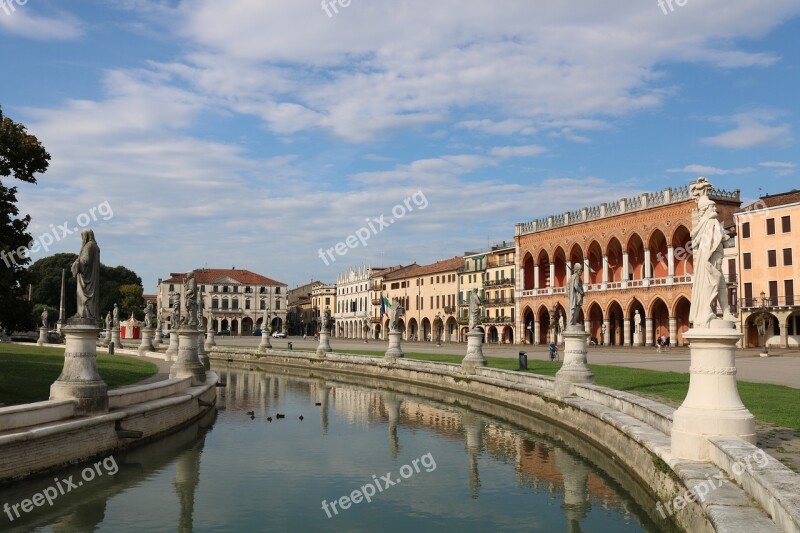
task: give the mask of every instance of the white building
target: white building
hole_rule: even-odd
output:
[[[207,328],[210,312],[214,315],[214,329],[218,334],[229,331],[233,336],[247,336],[253,334],[254,329],[261,328],[265,309],[273,331],[286,331],[287,285],[251,271],[232,268],[234,269],[198,269],[194,271],[196,282],[203,300],[203,328]],[[172,298],[179,295],[182,299],[183,284],[187,273],[171,273],[169,279],[165,280],[158,279],[157,308],[161,314],[164,329],[171,329],[170,318],[171,313],[170,304]]]

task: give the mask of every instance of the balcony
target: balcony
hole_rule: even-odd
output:
[[[487,288],[499,287],[514,286],[515,284],[515,278],[506,278],[499,280],[492,280],[484,282],[484,287]]]
[[[496,306],[513,305],[515,302],[514,296],[506,298],[500,298],[486,299],[484,303],[485,306]]]
[[[512,323],[511,317],[508,316],[492,317],[487,316],[483,318],[482,323],[484,325],[507,325]]]
[[[379,317],[371,317],[370,320],[371,323],[376,324],[381,324],[382,319]]]
[[[746,310],[760,309],[763,303],[767,309],[776,308],[797,306],[800,301],[800,295],[781,296],[779,297],[773,296],[766,296],[764,303],[759,297],[753,298],[743,298],[739,299],[739,304],[741,309]]]
[[[381,297],[379,296],[374,296],[371,301],[372,305],[373,305],[377,306],[381,304]]]

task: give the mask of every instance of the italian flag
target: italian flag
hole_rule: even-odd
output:
[[[391,310],[392,306],[391,303],[386,296],[382,295],[381,296],[381,317],[385,316],[388,310]]]

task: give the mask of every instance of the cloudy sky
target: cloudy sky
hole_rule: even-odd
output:
[[[106,264],[127,266],[143,277],[146,292],[154,292],[156,278],[198,267],[247,268],[293,285],[316,279],[334,282],[337,273],[359,264],[429,263],[513,237],[515,223],[687,182],[703,174],[719,187],[740,189],[746,199],[797,187],[800,74],[800,4],[795,0],[689,0],[682,6],[649,0],[495,0],[358,0],[332,5],[313,0],[203,0],[181,1],[113,0],[0,0],[0,103],[6,115],[27,125],[53,156],[49,171],[34,186],[20,185],[21,210],[32,215],[34,237],[64,224],[71,230],[91,220]],[[340,253],[319,254],[360,231],[370,239]],[[78,251],[78,235],[59,236],[50,251]]]

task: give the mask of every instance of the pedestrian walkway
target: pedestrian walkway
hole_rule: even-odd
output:
[[[589,364],[597,364],[687,373],[690,365],[689,348],[671,347],[668,352],[658,353],[655,347],[619,347],[589,346],[588,351]],[[800,350],[770,349],[770,357],[765,358],[759,357],[760,349],[743,349],[737,351],[738,380],[784,385],[800,389]],[[485,344],[482,349],[486,357],[496,357],[517,358],[519,351],[526,351],[529,360],[549,360],[549,353],[547,345]],[[466,344],[445,344],[438,348],[435,343],[403,342],[403,350],[407,353],[433,353],[466,355]],[[388,341],[371,341],[367,343],[358,340],[330,338],[334,351],[346,352],[352,350],[385,351],[388,346]],[[300,337],[291,337],[287,339],[272,339],[272,345],[278,349],[286,349],[286,342],[291,342],[295,349],[313,349],[319,343],[310,338],[305,341]],[[241,337],[217,339],[219,345],[257,346],[261,338]]]

